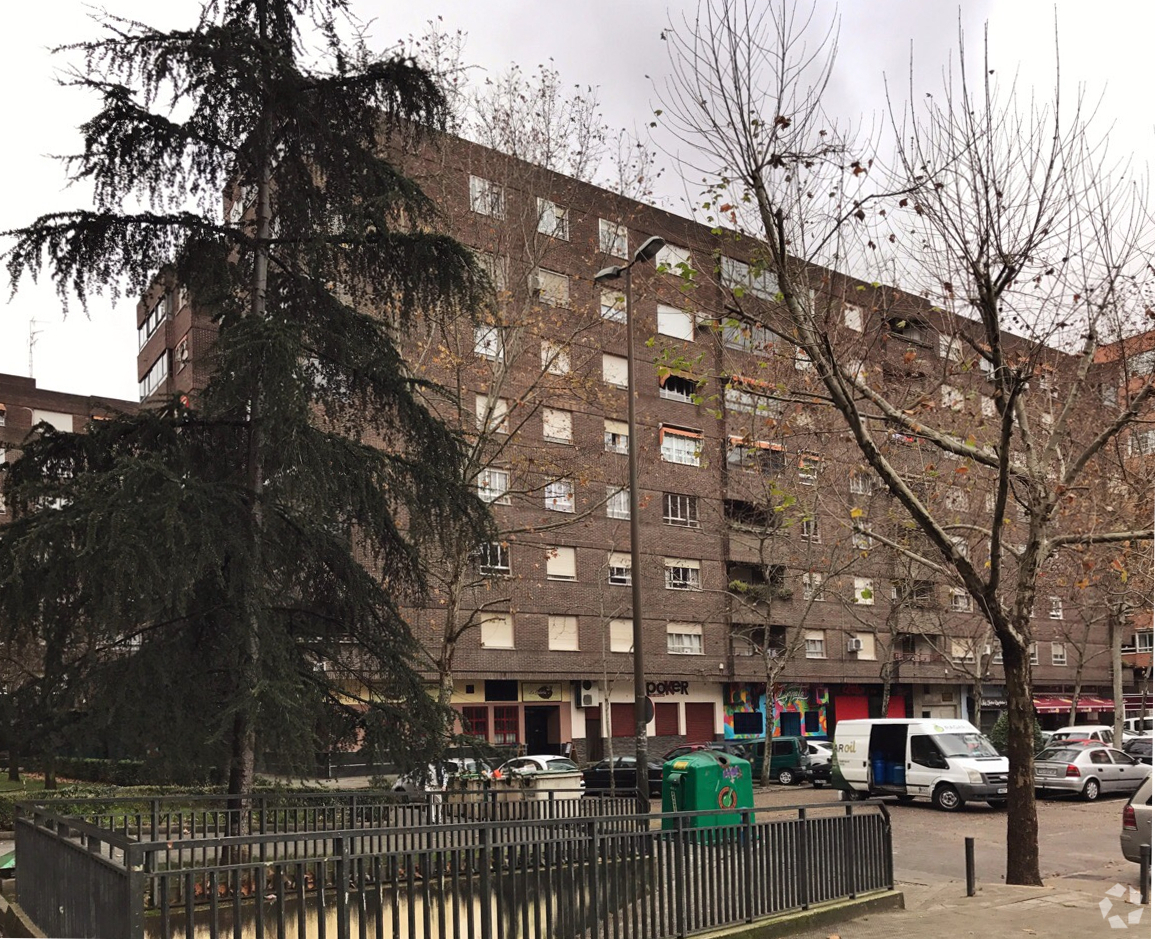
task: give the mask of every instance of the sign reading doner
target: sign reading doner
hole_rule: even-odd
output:
[[[554,703],[568,700],[568,696],[564,694],[566,686],[562,683],[538,682],[521,682],[521,701],[526,702]]]

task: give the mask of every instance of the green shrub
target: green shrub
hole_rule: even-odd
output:
[[[1006,755],[1009,721],[1007,713],[1002,712],[987,736],[1000,754]],[[1036,753],[1043,748],[1045,741],[1037,719],[1033,722],[1034,734],[1034,748]]]

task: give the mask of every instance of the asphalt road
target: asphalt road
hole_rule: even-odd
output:
[[[885,803],[892,819],[896,882],[929,885],[965,879],[964,838],[975,837],[976,877],[980,883],[999,883],[1004,880],[1007,836],[1007,812],[990,808],[984,803],[967,804],[960,812],[944,812],[933,808],[928,800],[917,800],[904,806],[889,798]],[[1047,884],[1089,890],[1101,895],[1104,888],[1118,882],[1138,884],[1138,866],[1121,857],[1119,835],[1126,797],[1110,795],[1090,804],[1065,797],[1038,801],[1041,872]],[[784,806],[796,804],[838,802],[839,793],[829,788],[816,789],[803,785],[791,787],[770,786],[769,790],[756,790],[755,806]]]

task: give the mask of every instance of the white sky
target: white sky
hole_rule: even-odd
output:
[[[666,47],[659,35],[668,18],[697,7],[691,0],[585,0],[573,4],[544,0],[430,0],[418,4],[383,0],[353,0],[354,13],[373,22],[372,32],[381,48],[425,30],[425,21],[441,15],[444,27],[467,32],[466,59],[496,74],[515,61],[527,72],[550,59],[566,84],[598,85],[606,121],[613,127],[646,127],[658,102],[652,81],[666,74]],[[1132,156],[1141,170],[1155,161],[1155,109],[1150,100],[1149,49],[1155,30],[1155,4],[1149,0],[965,0],[962,14],[970,48],[977,51],[984,22],[989,21],[992,60],[1003,78],[1014,72],[1047,95],[1054,71],[1053,11],[1058,10],[1064,88],[1084,84],[1093,98],[1103,95],[1100,113],[1116,156]],[[67,59],[50,55],[47,49],[95,35],[82,0],[42,0],[33,4],[6,4],[0,35],[0,87],[5,89],[6,142],[0,153],[0,169],[7,186],[0,208],[0,231],[26,224],[42,212],[87,206],[88,190],[66,188],[62,166],[47,155],[73,152],[80,146],[76,127],[93,112],[94,102],[76,90],[56,86],[53,76]],[[34,374],[41,389],[136,399],[134,301],[95,299],[87,317],[75,302],[66,317],[51,287],[26,284],[12,301],[0,304],[0,372],[28,375],[30,326],[35,320]],[[958,4],[939,0],[850,0],[841,4],[841,45],[836,78],[827,98],[827,110],[868,125],[883,116],[883,75],[905,88],[910,52],[915,51],[915,94],[941,90],[943,70],[957,44]],[[105,0],[104,9],[161,27],[191,26],[200,5],[190,0]],[[831,0],[817,0],[820,20],[836,11]],[[666,203],[672,206],[682,187],[677,186]]]

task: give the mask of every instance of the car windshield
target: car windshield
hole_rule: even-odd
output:
[[[1087,752],[1085,749],[1062,748],[1050,748],[1043,751],[1037,756],[1036,760],[1040,762],[1064,762],[1068,763],[1076,761],[1081,755]]]
[[[578,769],[577,765],[568,759],[560,758],[558,759],[552,759],[546,762],[546,767],[547,771],[574,771]]]
[[[945,757],[998,758],[999,754],[984,736],[977,733],[949,733],[935,736],[935,740]]]

